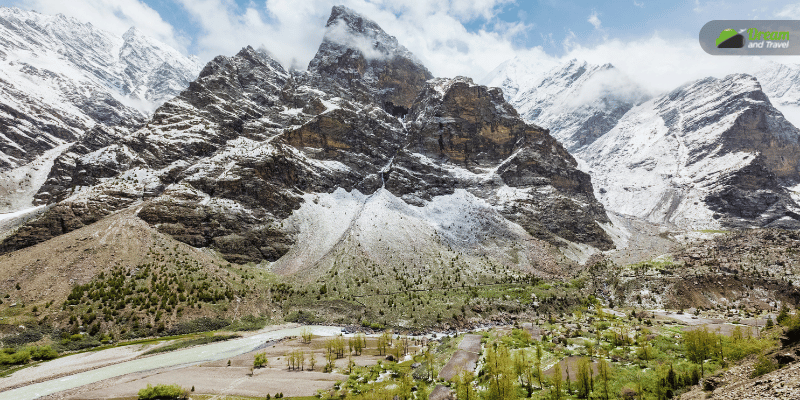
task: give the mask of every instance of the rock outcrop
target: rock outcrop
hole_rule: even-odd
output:
[[[297,272],[327,263],[332,257],[360,247],[363,258],[385,246],[401,248],[414,241],[420,249],[413,263],[425,263],[453,251],[542,274],[543,247],[579,243],[606,250],[614,246],[601,225],[609,221],[594,194],[589,176],[577,169],[576,160],[544,129],[524,122],[498,89],[477,85],[467,78],[434,79],[416,58],[375,23],[344,7],[334,7],[323,43],[307,71],[287,71],[265,52],[246,47],[233,57],[215,57],[181,95],[159,107],[144,127],[120,138],[106,131],[107,146],[90,134],[58,163],[37,199],[54,207],[3,242],[4,252],[20,248],[87,223],[113,210],[135,205],[141,219],[188,245],[214,248],[233,263],[273,261],[280,271]],[[369,226],[367,218],[379,218],[395,214],[398,220],[365,237],[359,234]],[[328,212],[349,215],[331,222],[317,204],[327,204]],[[94,208],[94,202],[117,191],[119,199]],[[79,203],[90,211],[70,216]],[[417,231],[416,237],[392,234]],[[68,221],[62,227],[52,221]],[[378,241],[385,232],[387,242]]]

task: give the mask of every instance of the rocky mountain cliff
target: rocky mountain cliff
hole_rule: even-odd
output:
[[[0,134],[0,193],[4,199],[0,203],[0,212],[14,211],[30,206],[31,196],[40,186],[55,158],[87,130],[97,126],[135,129],[144,123],[154,108],[180,92],[196,77],[200,67],[196,59],[188,58],[166,45],[145,36],[133,27],[121,37],[62,15],[50,16],[13,8],[0,8]],[[34,162],[37,167],[24,166]]]
[[[798,176],[796,157],[799,131],[775,108],[765,92],[779,99],[780,104],[793,104],[794,88],[792,79],[777,79],[796,75],[791,67],[777,64],[760,73],[767,82],[764,89],[753,76],[734,75],[721,79],[706,79],[691,83],[648,102],[644,91],[610,65],[596,66],[573,60],[543,73],[520,72],[513,62],[501,65],[488,79],[500,85],[525,119],[551,129],[553,135],[579,160],[586,163],[583,169],[592,175],[597,196],[608,209],[652,222],[672,224],[693,229],[726,226],[765,226],[794,227],[797,207],[796,188]]]
[[[696,229],[718,226],[738,226],[799,227],[798,207],[787,188],[796,185],[800,176],[796,155],[800,148],[800,131],[784,119],[783,115],[773,107],[756,79],[750,75],[736,74],[721,79],[707,78],[689,84],[633,108],[606,134],[575,154],[587,163],[595,180],[597,194],[610,209],[656,222],[663,222]]]
[[[247,47],[232,57],[219,56],[207,64],[186,90],[157,109],[145,126],[129,135],[96,128],[58,159],[36,200],[50,208],[0,243],[0,252],[11,252],[85,226],[127,207],[148,224],[191,246],[214,248],[231,262],[274,261],[273,269],[285,273],[326,271],[346,257],[353,263],[422,267],[461,255],[475,261],[470,269],[501,265],[542,275],[560,274],[555,246],[608,249],[614,245],[602,227],[610,222],[594,194],[589,176],[577,169],[576,161],[546,130],[523,121],[499,90],[477,85],[467,78],[435,79],[415,57],[375,23],[339,5],[332,10],[324,40],[307,71],[287,71],[264,52]]]

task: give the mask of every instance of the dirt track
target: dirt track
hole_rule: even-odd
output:
[[[451,380],[460,370],[474,371],[481,353],[481,342],[482,336],[478,335],[466,334],[460,343],[457,350],[439,373],[439,377],[446,380]]]

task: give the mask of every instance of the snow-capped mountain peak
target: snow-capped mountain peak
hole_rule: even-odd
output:
[[[431,254],[431,261],[456,251],[541,274],[548,273],[539,264],[555,246],[579,246],[588,252],[613,248],[613,242],[604,229],[609,220],[593,193],[589,176],[577,169],[576,161],[546,130],[523,121],[498,89],[477,85],[469,78],[437,79],[393,38],[375,23],[343,7],[333,7],[329,27],[341,26],[353,37],[370,40],[371,49],[386,56],[373,58],[351,43],[324,39],[307,71],[287,71],[264,52],[246,47],[232,57],[218,56],[208,63],[186,90],[157,109],[147,124],[131,134],[95,128],[66,155],[58,158],[36,200],[51,207],[17,235],[0,241],[0,253],[27,246],[95,221],[126,207],[136,207],[136,217],[192,246],[216,248],[231,262],[273,261],[276,272],[322,271],[355,246],[367,251],[364,257],[386,253],[386,246],[407,247],[413,237],[415,249],[405,262],[422,263],[421,254]],[[38,229],[66,219],[53,229]],[[307,242],[318,245],[310,255]],[[379,256],[375,262],[396,264]]]
[[[401,108],[406,111],[397,110],[404,114],[411,106],[417,94],[423,87],[426,81],[433,77],[426,67],[406,48],[400,44],[396,38],[386,33],[378,24],[343,6],[334,6],[326,26],[326,34],[315,56],[309,64],[308,70],[325,78],[333,79],[343,86],[348,87],[356,81],[364,85],[380,104],[384,104],[387,109]]]
[[[99,125],[111,127],[133,128],[139,126],[157,106],[186,88],[201,69],[196,58],[187,57],[166,45],[144,35],[133,27],[121,37],[65,15],[46,15],[17,8],[0,7],[0,128],[0,171],[8,171],[34,161],[44,154],[55,157],[47,151],[75,141],[87,130]],[[13,178],[21,175],[12,171],[0,178],[0,192],[10,199],[16,192],[31,193],[30,183]],[[15,200],[0,205],[0,212],[11,211],[9,204],[22,204]],[[10,193],[5,193],[6,187],[13,187]],[[37,164],[50,165],[40,159]]]
[[[593,65],[581,60],[572,59],[545,72],[538,71],[535,77],[520,78],[521,85],[506,84],[500,88],[508,91],[507,96],[523,118],[530,122],[549,129],[552,135],[557,139],[570,151],[574,152],[591,143],[612,128],[620,117],[632,107],[647,98],[644,90],[611,64]],[[513,63],[507,67],[516,69],[506,73],[498,72],[498,76],[505,75],[511,82],[515,81],[511,74],[517,70]]]
[[[774,108],[754,77],[744,74],[733,74],[721,79],[705,78],[688,84],[633,108],[621,118],[613,129],[575,154],[589,165],[599,199],[611,210],[661,223],[670,223],[694,229],[719,226],[800,226],[800,222],[794,219],[797,207],[786,188],[797,183],[800,176],[796,155],[800,149],[800,131],[785,120],[781,113]]]

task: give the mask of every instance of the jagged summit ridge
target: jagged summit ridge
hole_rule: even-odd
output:
[[[344,47],[353,47],[362,52],[367,59],[400,57],[409,59],[421,64],[415,56],[406,48],[399,43],[396,37],[388,34],[375,22],[344,6],[334,6],[326,25],[326,33],[322,42],[332,42]]]
[[[0,7],[0,111],[0,121],[4,134],[0,141],[0,170],[10,170],[32,161],[52,148],[76,141],[84,131],[99,124],[115,127],[135,128],[147,120],[147,114],[162,102],[178,93],[194,79],[199,69],[196,59],[187,58],[168,46],[143,35],[133,28],[122,37],[62,15],[51,16],[14,8]]]
[[[362,85],[375,98],[376,102],[391,111],[396,107],[402,107],[394,112],[400,114],[407,112],[419,91],[428,79],[433,77],[426,67],[407,49],[399,43],[395,37],[387,34],[378,24],[343,6],[334,6],[327,24],[325,36],[315,56],[309,64],[308,70],[322,77],[334,80],[340,85],[347,88]]]
[[[273,261],[280,271],[324,270],[345,253],[382,263],[422,263],[420,256],[436,258],[457,251],[475,259],[476,266],[497,263],[540,274],[555,274],[553,254],[557,245],[609,250],[613,244],[603,228],[609,221],[601,204],[594,198],[590,177],[576,168],[576,160],[542,128],[524,122],[498,90],[475,84],[470,79],[429,79],[430,73],[402,51],[387,59],[368,59],[360,50],[326,41],[321,44],[317,59],[322,62],[304,72],[285,70],[265,52],[248,47],[231,57],[220,56],[209,62],[189,88],[159,108],[143,128],[103,145],[100,139],[81,147],[74,169],[62,168],[48,178],[48,190],[39,193],[42,204],[51,204],[51,209],[0,244],[1,251],[11,251],[96,221],[122,209],[136,207],[136,216],[159,230],[193,246],[214,248],[232,262]],[[416,226],[425,232],[414,240],[421,253],[390,259],[383,257],[386,248],[401,248]],[[335,8],[333,20],[348,19],[369,34],[384,35],[377,25]],[[332,222],[338,227],[318,226],[330,222],[316,202],[351,219]],[[460,242],[460,229],[487,225],[485,232]],[[368,219],[381,214],[396,215],[402,220],[391,226]],[[322,247],[312,255],[299,247],[318,242]],[[376,241],[360,236],[366,228],[385,241]]]
[[[610,130],[616,123],[633,105],[638,104],[648,98],[644,90],[611,64],[593,65],[575,58],[548,70],[539,70],[536,76],[515,76],[519,73],[528,73],[513,62],[500,67],[505,69],[496,71],[492,75],[494,80],[507,94],[509,101],[527,121],[545,127],[571,152],[575,152],[592,142]],[[502,77],[502,82],[496,82]]]
[[[159,105],[174,96],[187,87],[189,83],[195,79],[200,69],[200,65],[196,56],[186,57],[176,50],[143,34],[136,27],[132,27],[123,35],[124,43],[119,51],[119,59],[123,67],[123,94]]]

